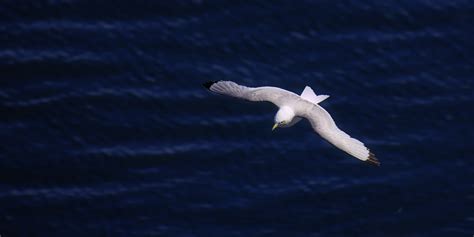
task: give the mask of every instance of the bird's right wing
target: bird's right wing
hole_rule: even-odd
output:
[[[299,96],[289,91],[281,89],[281,88],[265,86],[266,87],[249,87],[243,86],[231,81],[218,81],[216,82],[208,82],[204,83],[204,86],[211,91],[216,93],[230,96],[243,99],[250,101],[267,101],[272,103],[276,105],[276,106],[280,106],[284,100],[290,97]]]
[[[338,148],[355,157],[363,161],[379,166],[380,163],[375,156],[362,142],[356,139],[351,137],[346,133],[338,128],[329,113],[325,109],[318,105],[307,105],[300,104],[302,109],[300,111],[299,116],[304,117],[308,120],[313,128],[319,135],[332,144]]]

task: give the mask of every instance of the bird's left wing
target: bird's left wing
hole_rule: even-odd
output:
[[[356,139],[351,137],[346,133],[338,128],[329,113],[325,109],[318,105],[309,105],[306,103],[300,103],[298,115],[307,119],[310,123],[312,127],[319,135],[332,144],[338,148],[355,157],[363,161],[379,166],[380,163],[375,156],[363,143]]]
[[[247,100],[252,101],[267,101],[272,103],[280,107],[284,100],[292,97],[296,99],[298,96],[292,92],[275,87],[263,86],[265,87],[249,87],[243,86],[231,81],[217,81],[215,82],[208,82],[204,83],[204,86],[211,91],[216,93],[230,96]]]

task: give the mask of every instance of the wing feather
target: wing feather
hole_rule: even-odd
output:
[[[338,148],[351,155],[363,161],[379,166],[380,163],[375,156],[362,142],[350,136],[346,133],[338,128],[329,113],[325,109],[318,105],[315,105],[310,108],[303,111],[299,116],[304,117],[309,120],[312,127],[319,135],[332,144]]]
[[[249,87],[243,86],[231,81],[217,81],[215,82],[208,82],[204,83],[204,86],[211,91],[216,93],[234,97],[251,101],[267,101],[279,106],[287,99],[295,96],[300,97],[294,93],[280,88],[267,86],[261,87]]]

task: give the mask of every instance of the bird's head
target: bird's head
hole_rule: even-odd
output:
[[[289,107],[283,106],[285,107],[281,107],[275,116],[274,120],[275,124],[273,126],[272,131],[278,127],[284,127],[292,121],[295,115],[294,111]]]

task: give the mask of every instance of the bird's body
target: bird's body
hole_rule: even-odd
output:
[[[298,122],[303,118],[307,118],[313,129],[323,138],[335,146],[349,154],[361,160],[377,165],[381,164],[364,144],[358,140],[351,137],[337,127],[334,121],[327,111],[318,104],[330,96],[324,95],[316,95],[310,87],[306,87],[301,96],[289,91],[280,88],[267,86],[253,88],[239,85],[230,81],[220,81],[216,82],[208,82],[204,84],[205,87],[214,92],[251,101],[267,101],[272,103],[279,107],[279,109],[275,116],[275,124],[273,128],[282,127],[290,127]]]

